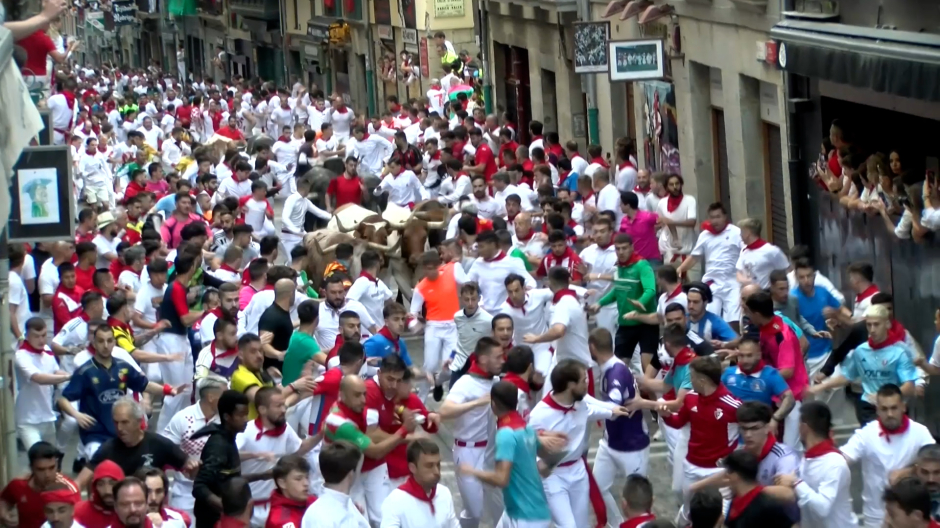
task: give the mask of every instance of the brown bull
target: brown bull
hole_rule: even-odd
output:
[[[355,280],[360,271],[359,257],[367,246],[349,234],[326,229],[323,229],[308,233],[304,237],[303,243],[308,253],[307,273],[314,289],[320,291],[326,266],[336,259],[335,252],[338,245],[342,243],[349,243],[353,245],[353,258],[351,259],[349,272],[351,280]]]

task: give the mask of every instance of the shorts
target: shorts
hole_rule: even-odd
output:
[[[657,352],[659,343],[659,329],[658,325],[640,324],[628,326],[626,325],[620,325],[617,329],[614,350],[616,356],[621,359],[632,359],[635,349],[639,344],[641,353],[655,354]]]
[[[86,185],[83,190],[85,202],[92,205],[97,204],[111,204],[112,195],[111,191],[105,186],[96,186]]]

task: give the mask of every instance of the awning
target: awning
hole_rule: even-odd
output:
[[[771,29],[771,37],[779,42],[777,63],[787,72],[916,99],[940,102],[940,35],[860,27],[841,24],[798,20],[784,20]]]

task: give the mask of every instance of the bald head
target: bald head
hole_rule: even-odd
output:
[[[365,409],[366,393],[365,382],[357,374],[350,374],[343,377],[340,386],[340,398],[341,402],[355,412],[361,412]]]
[[[746,299],[755,293],[763,291],[758,284],[754,283],[750,283],[742,287],[741,291],[741,295],[742,299]]]
[[[288,297],[295,291],[296,287],[296,283],[291,279],[284,278],[277,281],[274,286],[275,296],[278,299],[282,299]]]

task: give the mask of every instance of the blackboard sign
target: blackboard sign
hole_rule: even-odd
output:
[[[136,14],[137,6],[134,0],[114,0],[112,3],[112,11],[115,27],[125,26],[135,24],[137,20]]]
[[[71,160],[70,145],[26,147],[13,168],[10,182],[11,212],[7,228],[10,242],[23,242],[30,243],[71,239],[75,230],[75,215],[71,174]]]

